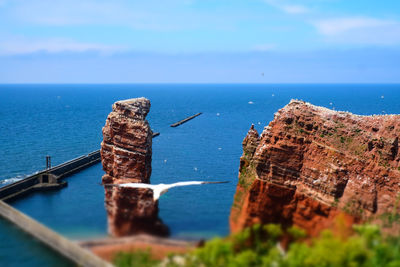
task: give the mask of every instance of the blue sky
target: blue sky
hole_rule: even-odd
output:
[[[345,83],[349,82],[372,83],[400,83],[400,0],[238,0],[167,0],[128,1],[118,0],[111,1],[97,0],[0,0],[0,83],[83,83],[186,82],[217,83],[221,82],[262,83]]]

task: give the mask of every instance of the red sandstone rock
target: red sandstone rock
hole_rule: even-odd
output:
[[[103,131],[103,141],[101,144],[101,155],[103,168],[106,173],[102,178],[103,184],[116,184],[133,182],[144,183],[150,183],[152,150],[152,132],[148,122],[145,119],[150,109],[150,101],[144,98],[137,98],[117,102],[113,104],[112,111],[108,116]],[[158,201],[153,201],[153,192],[148,189],[120,188],[109,188],[105,189],[105,204],[108,216],[108,232],[114,236],[124,236],[143,232],[153,234],[166,235],[168,230],[158,217]]]
[[[347,221],[354,222],[367,219],[378,221],[382,214],[393,211],[400,187],[400,157],[398,151],[398,141],[400,134],[400,115],[360,116],[345,112],[339,112],[316,106],[300,101],[292,100],[289,104],[275,114],[275,118],[264,130],[260,137],[252,127],[243,142],[243,154],[240,160],[239,180],[230,218],[231,231],[235,232],[255,223],[280,223],[286,226],[295,225],[304,229],[312,236],[318,234],[322,229],[332,226],[338,214],[345,213]]]

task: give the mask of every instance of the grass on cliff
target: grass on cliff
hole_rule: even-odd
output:
[[[159,266],[172,267],[183,266],[192,267],[196,266],[239,267],[245,266],[298,267],[340,267],[344,266],[359,267],[367,267],[384,266],[391,267],[400,266],[400,235],[383,235],[379,226],[367,224],[354,226],[354,234],[347,236],[335,235],[329,230],[325,231],[317,238],[304,242],[304,231],[294,227],[288,229],[285,234],[279,225],[271,224],[267,225],[256,225],[241,232],[225,238],[215,238],[207,242],[204,247],[198,248],[192,252],[182,256],[171,256],[163,261],[156,261],[151,259],[148,253],[120,254],[115,261],[116,266],[124,267],[133,266]],[[286,251],[282,249],[278,242],[284,235],[293,241]]]

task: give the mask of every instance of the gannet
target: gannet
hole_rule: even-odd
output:
[[[230,181],[209,182],[211,181],[188,181],[184,182],[180,182],[169,184],[157,184],[157,185],[142,183],[134,183],[112,184],[101,184],[106,187],[139,188],[145,188],[153,190],[153,200],[155,201],[159,199],[161,195],[165,194],[170,188],[182,186],[209,184],[227,183]]]

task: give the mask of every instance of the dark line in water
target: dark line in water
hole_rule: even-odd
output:
[[[184,123],[185,123],[190,120],[202,114],[201,112],[199,113],[198,113],[189,117],[186,118],[171,125],[169,126],[173,127],[176,127]]]

